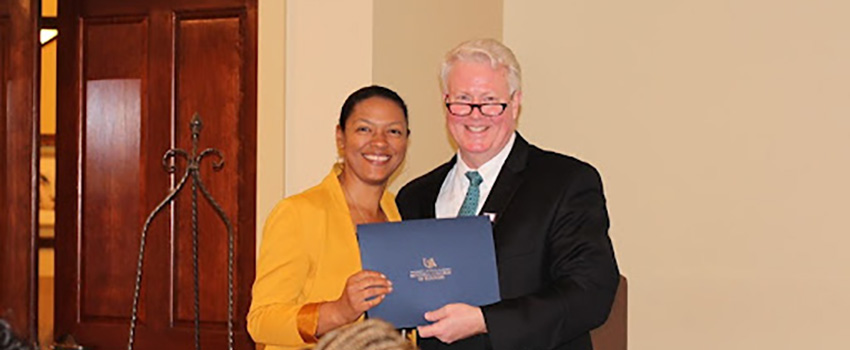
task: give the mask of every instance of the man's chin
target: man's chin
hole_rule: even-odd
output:
[[[478,144],[469,147],[461,147],[461,153],[466,156],[479,157],[489,152],[490,148],[484,145]]]

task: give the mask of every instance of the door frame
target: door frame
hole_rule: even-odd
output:
[[[3,198],[0,208],[0,215],[3,219],[0,228],[0,243],[6,248],[0,262],[0,317],[6,319],[19,336],[33,342],[38,340],[38,257],[37,252],[38,218],[38,184],[39,158],[38,149],[40,129],[39,104],[40,98],[40,47],[38,37],[40,13],[40,0],[7,1],[0,15],[6,24],[5,29],[9,43],[3,50],[6,77],[2,77],[6,95],[0,97],[6,99],[3,105],[6,110],[3,131],[2,165],[5,174],[0,178]]]

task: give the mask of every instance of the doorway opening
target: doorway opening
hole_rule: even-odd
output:
[[[41,0],[41,11],[39,24],[41,49],[40,76],[40,100],[39,191],[39,225],[37,242],[38,253],[38,343],[41,349],[47,350],[53,342],[54,307],[55,245],[55,206],[56,162],[55,139],[56,132],[57,52],[58,27],[57,22],[58,0]]]

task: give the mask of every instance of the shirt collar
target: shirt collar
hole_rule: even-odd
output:
[[[485,186],[490,189],[495,182],[501,169],[506,161],[515,142],[516,136],[516,131],[511,136],[509,140],[501,150],[492,158],[483,164],[477,169],[472,169],[465,163],[460,155],[459,149],[456,156],[457,162],[457,170],[455,174],[462,182],[468,184],[468,180],[464,174],[469,171],[477,170],[483,179],[482,186]]]

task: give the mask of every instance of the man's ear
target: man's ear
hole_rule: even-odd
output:
[[[516,91],[513,95],[512,99],[513,99],[511,107],[513,110],[513,116],[514,120],[518,120],[519,111],[521,103],[522,97],[522,91]]]

